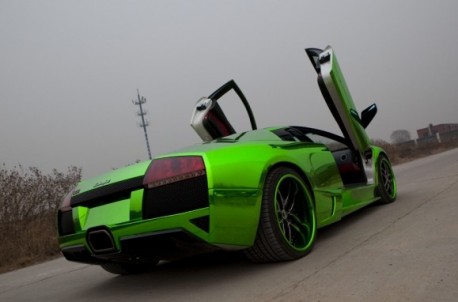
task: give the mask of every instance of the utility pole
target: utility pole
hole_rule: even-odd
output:
[[[145,117],[144,117],[147,113],[148,112],[144,111],[142,105],[146,103],[146,98],[143,98],[145,97],[139,95],[139,92],[137,88],[137,101],[133,100],[132,101],[133,105],[139,105],[140,111],[136,114],[141,117],[141,121],[138,125],[143,128],[144,132],[147,149],[148,155],[150,160],[152,159],[149,142],[146,127],[149,126],[149,122],[145,120]]]

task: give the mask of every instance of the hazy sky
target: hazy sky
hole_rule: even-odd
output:
[[[408,129],[413,139],[417,137],[416,130],[432,123],[458,123],[458,33],[458,1],[278,1],[261,0],[213,1],[36,1],[0,0],[0,161],[8,165],[36,166],[46,171],[55,168],[62,170],[71,165],[82,167],[84,176],[88,177],[147,158],[143,130],[137,126],[139,118],[131,101],[136,98],[136,88],[147,100],[146,107],[150,124],[148,130],[153,156],[200,141],[189,124],[192,107],[200,97],[208,95],[228,80],[235,79],[251,104],[259,127],[278,125],[304,125],[337,132],[337,127],[322,98],[316,83],[316,74],[304,53],[304,48],[333,45],[357,107],[361,110],[375,101],[380,111],[368,129],[370,137],[388,140],[393,130]]]

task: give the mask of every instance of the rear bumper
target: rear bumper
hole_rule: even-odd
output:
[[[58,217],[59,233],[59,244],[63,254],[69,260],[88,263],[102,263],[108,261],[148,261],[154,258],[161,260],[173,259],[185,255],[219,249],[242,249],[251,246],[255,238],[259,217],[260,197],[259,190],[248,189],[238,190],[208,190],[209,206],[159,217],[145,218],[145,210],[142,205],[143,197],[143,190],[133,191],[129,199],[106,204],[91,208],[80,206],[74,207],[68,212],[60,212]]]
[[[217,250],[218,248],[207,243],[183,230],[170,230],[172,231],[145,234],[125,237],[120,239],[120,248],[108,251],[95,252],[91,244],[87,245],[79,245],[62,248],[62,253],[67,260],[91,264],[101,264],[111,262],[146,264],[155,262],[159,259],[166,260],[171,260],[186,256],[204,252]]]
[[[103,225],[91,227],[85,230],[80,230],[72,234],[59,237],[59,244],[63,254],[68,260],[80,262],[100,264],[108,261],[127,262],[145,262],[151,259],[161,259],[165,260],[204,251],[218,249],[215,245],[210,244],[209,223],[209,208],[204,208],[170,216],[145,220],[130,221],[113,225]]]

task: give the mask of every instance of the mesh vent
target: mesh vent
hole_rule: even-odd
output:
[[[146,219],[180,213],[201,208],[208,207],[209,203],[208,190],[206,175],[198,177],[146,190],[144,195],[143,206],[143,218]]]

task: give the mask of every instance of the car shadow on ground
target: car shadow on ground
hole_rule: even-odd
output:
[[[277,270],[284,270],[284,266],[295,262],[260,264],[255,264],[246,259],[242,252],[228,252],[220,251],[169,262],[161,262],[153,271],[137,275],[119,276],[101,272],[105,278],[78,295],[93,299],[102,297],[106,294],[114,292],[122,296],[134,296],[141,292],[159,295],[176,291],[177,289],[195,291],[203,287],[217,287],[228,282],[240,283],[244,280],[247,282],[260,274],[275,274]],[[357,227],[358,222],[369,218],[385,207],[377,205],[371,205],[351,214],[335,224],[320,229],[317,236],[315,249],[312,253],[319,252],[320,245],[332,240],[345,232],[351,231],[352,227]],[[300,260],[300,265],[307,264],[307,256]]]

